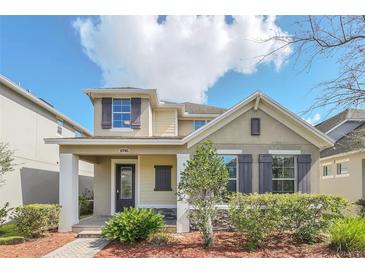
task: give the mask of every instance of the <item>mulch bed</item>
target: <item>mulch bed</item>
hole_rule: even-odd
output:
[[[42,238],[27,241],[23,243],[10,245],[0,245],[0,258],[30,258],[41,257],[75,239],[75,233],[54,233],[50,233],[46,236]]]
[[[115,257],[122,258],[147,258],[151,257],[158,258],[233,258],[315,258],[338,257],[338,254],[330,249],[326,243],[319,243],[310,245],[306,244],[299,244],[293,243],[286,235],[273,237],[265,243],[265,247],[251,252],[244,249],[244,238],[233,232],[219,232],[215,233],[215,242],[214,247],[205,250],[201,245],[201,235],[197,232],[182,234],[173,234],[174,239],[171,244],[164,246],[154,246],[145,242],[130,246],[121,244],[117,242],[112,242],[94,256],[98,258],[111,258]]]

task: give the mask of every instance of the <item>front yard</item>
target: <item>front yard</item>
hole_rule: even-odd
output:
[[[95,257],[100,258],[170,258],[317,258],[340,257],[340,255],[329,248],[328,243],[304,244],[293,243],[286,235],[273,237],[265,243],[265,246],[254,251],[249,251],[244,247],[245,243],[245,238],[234,232],[215,232],[215,243],[213,247],[209,248],[203,248],[202,244],[201,235],[197,232],[192,232],[183,234],[172,234],[172,242],[164,246],[158,246],[147,242],[143,242],[132,245],[122,244],[115,241],[111,243],[98,253]],[[346,254],[341,255],[346,257]]]
[[[75,233],[59,233],[53,232],[55,233],[50,233],[45,236],[41,238],[33,239],[25,241],[27,242],[22,243],[7,245],[0,245],[0,258],[32,258],[41,257],[75,239]]]

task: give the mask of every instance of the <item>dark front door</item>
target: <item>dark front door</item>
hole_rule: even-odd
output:
[[[129,164],[117,164],[116,167],[116,211],[118,212],[123,210],[123,208],[130,207],[135,207],[135,165]]]

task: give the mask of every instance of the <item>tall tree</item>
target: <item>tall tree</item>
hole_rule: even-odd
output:
[[[295,30],[293,34],[284,36],[276,34],[263,42],[274,39],[282,42],[282,45],[268,54],[259,58],[264,59],[287,47],[291,47],[294,51],[294,53],[298,59],[304,55],[309,57],[306,63],[306,68],[310,66],[317,56],[322,56],[334,58],[339,66],[339,74],[333,79],[329,79],[318,84],[320,91],[316,98],[314,103],[307,111],[313,110],[317,108],[328,107],[333,110],[351,107],[365,107],[365,16],[305,16],[302,20],[295,22]]]
[[[217,215],[217,204],[223,203],[224,195],[227,190],[227,185],[229,178],[228,171],[223,159],[223,157],[218,155],[215,149],[210,141],[207,141],[197,147],[195,154],[187,162],[185,170],[181,174],[181,184],[179,184],[178,194],[180,199],[185,201],[190,205],[189,214],[188,214],[190,221],[197,225],[197,227],[203,236],[203,245],[208,247],[213,245],[213,223]]]

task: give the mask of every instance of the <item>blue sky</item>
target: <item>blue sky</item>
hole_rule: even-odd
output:
[[[79,34],[72,25],[77,17],[67,16],[62,17],[54,16],[0,16],[0,73],[30,90],[33,94],[46,100],[52,104],[59,110],[92,131],[93,127],[92,105],[82,90],[89,87],[102,87],[105,83],[100,67],[96,64],[83,52]],[[208,90],[208,104],[225,107],[229,107],[238,102],[255,90],[261,90],[295,113],[300,113],[311,105],[317,92],[313,89],[319,82],[330,79],[336,76],[336,65],[333,59],[322,58],[315,61],[309,70],[302,71],[306,58],[301,58],[297,64],[292,56],[277,72],[272,64],[259,65],[255,73],[245,74],[229,71],[216,81]],[[292,22],[298,18],[281,16],[277,20],[277,24],[285,31],[292,33]],[[318,112],[323,119],[326,115],[325,111],[316,111],[313,115]]]

